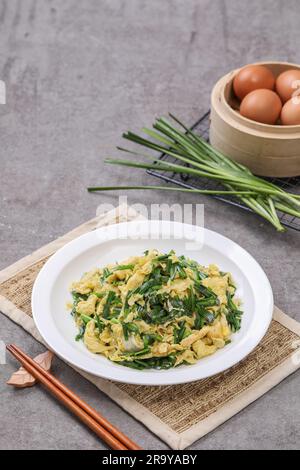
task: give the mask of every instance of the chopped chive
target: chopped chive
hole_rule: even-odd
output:
[[[211,307],[219,304],[219,302],[217,298],[213,297],[208,297],[210,298],[206,298],[198,300],[197,303],[202,306]]]
[[[99,331],[100,334],[103,330],[105,326],[105,325],[100,319],[99,315],[97,313],[95,316],[96,321],[96,325]]]
[[[107,296],[106,302],[103,309],[103,313],[102,314],[103,318],[108,318],[110,313],[110,309],[112,301],[115,299],[116,295],[114,291],[109,291],[108,295]]]
[[[227,290],[227,304],[228,310],[226,314],[227,321],[233,332],[237,332],[241,327],[241,319],[243,312],[237,308],[237,307],[233,301],[233,296]]]
[[[132,356],[134,357],[146,354],[150,352],[150,348],[143,348],[142,350],[136,351],[135,352],[131,351],[126,351],[121,354],[125,355]]]
[[[185,322],[186,321],[180,321],[178,324],[178,328],[176,325],[174,328],[174,343],[177,344],[181,342],[184,337],[186,331]]]
[[[105,292],[93,292],[93,294],[97,296],[99,298],[103,298],[105,296]]]
[[[83,322],[86,324],[90,321],[94,319],[93,318],[87,315],[81,314],[80,315],[80,316]]]
[[[114,271],[127,270],[132,270],[134,269],[134,265],[132,264],[128,264],[126,265],[118,265],[113,269]]]
[[[126,341],[129,339],[129,334],[140,334],[139,329],[137,325],[133,323],[127,322],[128,323],[124,322],[122,324],[123,330],[123,334]]]

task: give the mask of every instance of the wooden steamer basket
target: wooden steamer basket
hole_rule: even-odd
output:
[[[211,112],[210,141],[213,147],[219,151],[249,168],[254,174],[270,177],[291,177],[300,175],[300,125],[287,126],[262,124],[248,119],[239,114],[239,103],[234,94],[233,87],[233,79],[240,69],[231,72],[220,79],[213,89],[211,97]],[[282,72],[289,69],[300,69],[299,65],[281,62],[262,62],[255,65],[263,65],[269,68],[276,77]]]

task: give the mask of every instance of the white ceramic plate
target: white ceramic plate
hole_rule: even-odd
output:
[[[50,258],[40,272],[35,282],[32,295],[33,316],[38,329],[48,346],[59,356],[75,366],[87,372],[110,380],[143,385],[166,385],[191,382],[214,375],[236,364],[251,352],[264,336],[271,321],[273,309],[273,297],[270,284],[263,270],[251,255],[234,242],[210,230],[176,222],[158,221],[136,221],[101,228],[77,238],[66,245]],[[208,357],[201,359],[196,365],[183,365],[176,368],[162,371],[154,370],[141,371],[128,368],[109,361],[103,356],[90,353],[82,342],[75,342],[77,330],[73,319],[66,308],[66,303],[72,299],[68,289],[72,281],[78,280],[85,271],[117,261],[121,261],[132,255],[140,255],[147,249],[156,248],[163,253],[174,249],[177,254],[183,254],[205,265],[216,263],[221,270],[231,272],[237,285],[237,295],[242,299],[244,312],[241,330],[232,336],[232,343]],[[203,239],[203,247],[190,246],[195,237]],[[132,239],[132,233],[139,233],[139,238]],[[129,230],[131,238],[125,238]]]

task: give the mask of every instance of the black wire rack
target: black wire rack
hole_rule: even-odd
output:
[[[221,184],[207,178],[195,177],[192,176],[155,170],[148,170],[148,173],[165,181],[171,183],[190,189],[200,189],[215,190],[220,188],[224,189]],[[275,184],[283,189],[296,194],[300,194],[300,177],[293,177],[289,178],[265,178],[269,181]],[[192,129],[208,141],[209,139],[209,119],[210,113],[208,110],[192,127]],[[284,213],[278,212],[279,218],[282,224],[287,227],[295,230],[300,231],[300,218],[295,217]],[[233,205],[250,212],[254,212],[251,209],[240,202],[232,196],[223,196],[210,196],[227,203]],[[162,154],[159,160],[176,162],[176,159],[165,154]]]

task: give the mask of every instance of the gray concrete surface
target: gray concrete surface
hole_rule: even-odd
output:
[[[105,202],[117,203],[117,194],[91,195],[86,192],[86,185],[141,182],[157,182],[142,173],[104,166],[103,156],[115,154],[114,146],[120,142],[120,132],[150,124],[155,116],[172,111],[190,124],[208,108],[210,91],[215,81],[223,74],[234,67],[258,60],[273,59],[299,62],[300,6],[298,1],[260,0],[163,0],[100,0],[70,1],[0,0],[0,78],[7,84],[7,105],[0,105],[0,187],[1,269],[94,215],[98,204]],[[253,254],[267,272],[273,287],[277,305],[299,321],[299,233],[290,231],[281,235],[255,216],[208,198],[184,195],[164,194],[164,202],[204,202],[206,226],[232,238]],[[20,391],[11,390],[4,382],[17,365],[9,356],[6,365],[0,367],[1,386],[0,417],[0,449],[67,449],[103,449],[102,444],[83,426],[39,387]],[[219,428],[193,445],[192,449],[297,449],[300,439],[299,374],[294,374],[266,395]],[[100,410],[113,422],[147,449],[165,449],[165,444],[62,362],[56,359],[53,371],[86,400]],[[0,338],[6,342],[15,342],[32,355],[42,350],[41,346],[19,327],[1,314]],[[128,202],[160,202],[162,194],[131,192]]]

